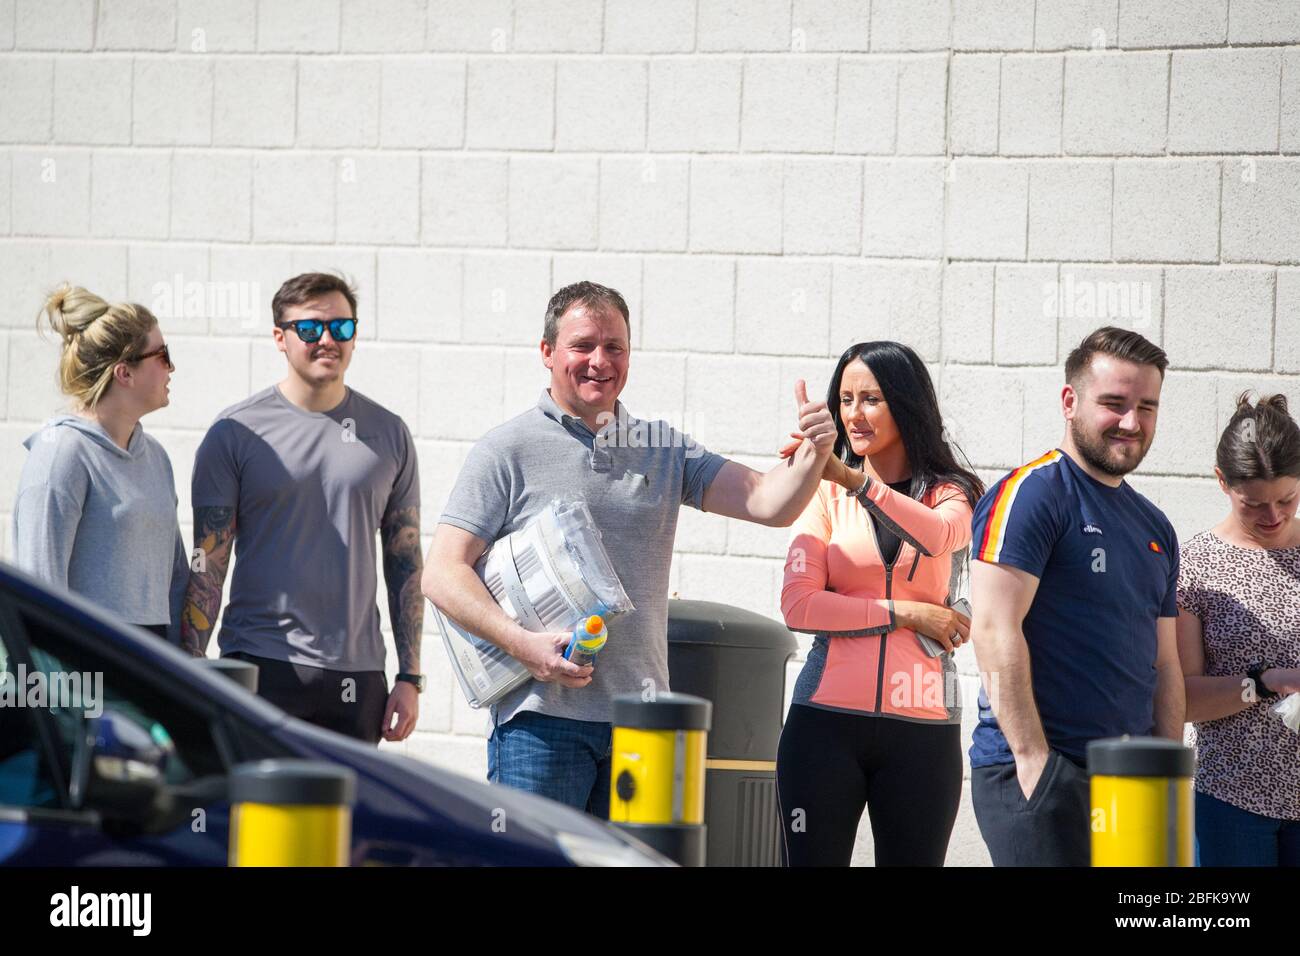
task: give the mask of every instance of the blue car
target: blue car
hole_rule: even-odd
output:
[[[229,834],[228,776],[235,765],[270,758],[297,758],[332,762],[353,769],[358,786],[352,826],[351,865],[531,865],[548,866],[667,865],[669,861],[610,825],[549,800],[465,777],[403,756],[390,754],[296,719],[146,631],[114,621],[105,611],[67,592],[58,592],[9,566],[0,563],[0,865],[53,866],[225,866]]]

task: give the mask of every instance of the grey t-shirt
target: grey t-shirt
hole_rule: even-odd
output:
[[[386,510],[419,506],[419,484],[414,439],[401,418],[350,388],[342,404],[325,413],[310,413],[290,403],[274,385],[220,413],[196,453],[192,483],[192,505],[235,508],[235,571],[217,642],[223,655],[235,652],[334,670],[383,671],[385,654],[377,605],[376,536]]]
[[[557,497],[580,498],[587,503],[614,568],[637,610],[610,623],[608,642],[596,657],[592,682],[581,689],[531,679],[493,706],[494,719],[502,724],[521,711],[535,711],[570,719],[611,722],[613,695],[645,691],[648,679],[657,693],[668,689],[667,644],[668,585],[672,551],[680,505],[702,508],[702,495],[726,461],[660,421],[646,422],[634,418],[618,403],[618,428],[602,429],[601,440],[579,419],[565,413],[545,390],[537,406],[488,432],[470,451],[439,522],[461,528],[490,543],[520,528]]]

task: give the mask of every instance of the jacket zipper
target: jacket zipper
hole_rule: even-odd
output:
[[[906,543],[900,539],[899,548],[892,561],[886,562],[880,547],[875,524],[869,511],[867,515],[872,538],[877,554],[885,568],[886,586],[885,600],[892,600],[892,573]],[[879,650],[877,680],[877,692],[873,714],[878,715],[882,713],[883,685],[885,669],[887,640],[890,632],[886,632],[881,635]]]

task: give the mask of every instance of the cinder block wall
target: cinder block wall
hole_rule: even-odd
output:
[[[349,383],[402,414],[418,438],[427,537],[469,444],[487,428],[532,404],[546,379],[536,352],[544,303],[554,288],[583,276],[619,287],[632,305],[635,350],[626,401],[637,414],[679,422],[710,447],[762,467],[792,423],[792,383],[802,376],[819,393],[839,352],[854,341],[891,336],[913,345],[932,366],[951,431],[987,479],[1055,445],[1062,431],[1057,402],[1063,356],[1090,328],[1108,321],[1138,328],[1170,352],[1158,437],[1134,484],[1167,510],[1183,537],[1214,523],[1225,505],[1210,475],[1215,441],[1239,390],[1300,392],[1300,4],[1283,0],[312,0],[0,0],[0,445],[0,507],[5,543],[25,437],[61,404],[54,386],[55,350],[32,330],[43,293],[62,279],[155,308],[177,361],[171,406],[144,421],[171,451],[187,533],[192,452],[215,413],[282,375],[269,332],[269,299],[284,277],[310,268],[344,269],[360,286],[362,329]],[[681,596],[719,600],[776,615],[786,534],[685,511],[672,581]],[[431,634],[424,655],[434,682],[408,753],[481,774],[483,717],[465,706]],[[968,809],[963,809],[949,862],[986,861]]]

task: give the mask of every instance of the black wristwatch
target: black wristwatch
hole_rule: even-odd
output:
[[[426,684],[426,675],[421,674],[399,673],[396,676],[396,680],[411,683],[416,687],[417,693],[421,693],[425,690]]]
[[[1278,696],[1278,691],[1270,690],[1265,684],[1263,678],[1263,672],[1271,668],[1271,665],[1263,664],[1257,664],[1247,671],[1247,675],[1253,683],[1256,697],[1260,699],[1266,699]]]

